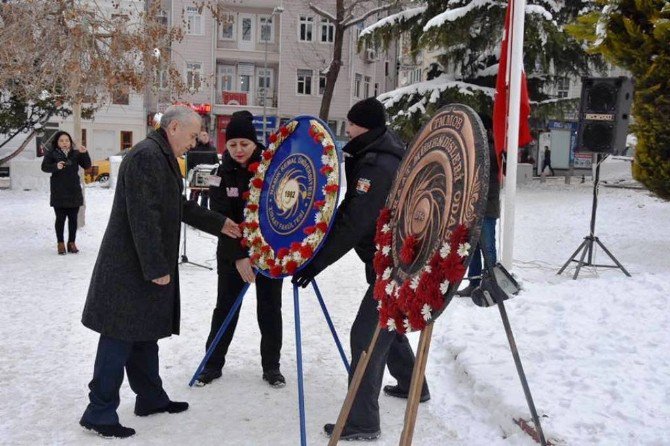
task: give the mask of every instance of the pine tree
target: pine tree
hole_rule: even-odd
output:
[[[507,4],[494,0],[431,0],[406,9],[383,20],[363,31],[361,40],[387,45],[402,32],[403,38],[410,38],[413,55],[423,51],[437,52],[437,60],[444,74],[434,79],[398,89],[380,96],[389,110],[395,128],[408,140],[441,106],[455,101],[469,105],[482,114],[491,115],[495,82]],[[583,75],[588,72],[590,63],[600,64],[597,58],[587,55],[578,41],[563,32],[563,25],[572,21],[580,13],[591,8],[592,2],[573,0],[556,1],[548,0],[531,0],[526,8],[524,47],[524,63],[531,101],[539,102],[549,98],[543,91],[544,87],[562,77]]]
[[[599,0],[600,9],[578,18],[577,23],[567,29],[575,36],[587,42],[590,51],[601,54],[607,59],[631,72],[635,80],[635,91],[633,105],[633,123],[631,128],[638,140],[633,171],[634,177],[653,192],[666,199],[670,199],[670,2],[666,0]]]

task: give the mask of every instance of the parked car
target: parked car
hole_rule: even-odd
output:
[[[86,184],[97,182],[103,184],[107,183],[110,177],[111,165],[109,157],[102,160],[93,161],[91,167],[85,170],[84,180]],[[186,164],[183,156],[178,158],[178,163],[183,177],[186,175]],[[129,150],[123,150],[114,155],[123,157]]]

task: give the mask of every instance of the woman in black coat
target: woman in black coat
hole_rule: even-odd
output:
[[[257,298],[257,317],[261,335],[260,353],[264,379],[273,387],[284,387],[285,379],[280,370],[280,352],[282,344],[282,324],[281,303],[282,279],[271,279],[260,274],[255,276],[247,251],[240,246],[239,239],[220,237],[217,249],[218,289],[217,303],[212,315],[211,328],[205,347],[209,348],[221,325],[230,312],[234,303],[246,282],[255,282]],[[210,187],[210,203],[211,209],[239,223],[244,220],[243,212],[245,205],[244,193],[249,190],[249,184],[252,174],[248,169],[249,165],[260,160],[263,147],[257,140],[255,131],[249,114],[237,113],[229,123],[226,130],[227,150],[214,178],[217,185]],[[222,369],[225,363],[225,357],[233,337],[239,314],[239,307],[228,328],[204,368],[198,379],[200,385],[205,385],[222,376]]]
[[[68,236],[67,251],[71,253],[77,253],[78,249],[75,243],[77,227],[77,216],[79,209],[83,204],[83,196],[80,184],[79,166],[85,169],[91,167],[91,160],[86,148],[82,146],[76,148],[71,137],[67,132],[59,131],[54,136],[49,150],[45,153],[41,168],[44,172],[51,173],[50,184],[51,193],[50,198],[50,205],[54,208],[56,216],[55,227],[57,239],[57,250],[59,255],[64,255],[66,251],[64,240],[64,232],[65,220],[68,219]]]

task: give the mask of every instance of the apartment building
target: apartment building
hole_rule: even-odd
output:
[[[193,91],[181,99],[206,110],[209,103],[211,111],[205,114],[210,131],[216,134],[215,143],[221,150],[225,144],[225,129],[233,112],[246,109],[255,116],[254,122],[261,138],[265,122],[266,135],[293,117],[303,114],[318,116],[325,83],[325,73],[332,59],[335,30],[333,24],[310,9],[308,0],[222,0],[226,12],[219,24],[207,9],[201,11],[189,0],[162,1],[168,18],[173,23],[183,20],[187,27],[186,38],[172,46],[172,60],[182,72]],[[331,105],[328,124],[341,142],[346,138],[344,132],[347,110],[358,100],[393,89],[396,85],[395,53],[368,48],[358,53],[357,48],[358,34],[366,25],[378,20],[379,16],[370,16],[366,22],[345,31],[342,64]],[[148,112],[159,111],[170,104],[168,94],[150,102]],[[334,14],[334,2],[316,1],[319,7]]]

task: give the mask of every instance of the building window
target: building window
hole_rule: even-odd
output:
[[[201,85],[202,63],[198,62],[187,63],[186,79],[187,83],[187,87],[192,90],[198,90]]]
[[[327,80],[327,76],[324,74],[320,74],[319,77],[319,89],[318,93],[319,95],[323,95],[325,91],[326,87]]]
[[[219,91],[234,91],[235,67],[230,65],[217,65],[217,82],[219,87]]]
[[[359,98],[361,97],[361,91],[362,75],[360,74],[355,74],[354,87],[354,97]]]
[[[370,76],[365,76],[364,78],[363,91],[364,96],[362,97],[367,98],[370,96],[371,78]]]
[[[374,95],[376,98],[379,94],[379,85],[380,84],[376,83],[374,85]]]
[[[413,84],[421,81],[421,68],[416,68],[410,71],[410,84]]]
[[[241,40],[245,42],[252,42],[253,38],[252,37],[252,30],[253,26],[251,17],[243,17],[241,20]]]
[[[236,25],[236,20],[235,14],[224,14],[221,21],[219,25],[220,33],[220,39],[224,40],[235,41]]]
[[[132,131],[121,131],[120,134],[120,147],[121,151],[123,151],[131,148],[133,144],[132,139],[133,141]]]
[[[259,16],[259,29],[260,27],[259,42],[274,43],[274,27],[272,18],[271,14],[267,16]]]
[[[313,74],[312,70],[304,69],[297,69],[297,93],[301,95],[311,95],[312,85],[312,78]]]
[[[570,83],[570,79],[567,77],[562,77],[557,80],[556,87],[556,97],[559,98],[567,98],[569,93]]]
[[[169,74],[167,68],[157,68],[155,72],[155,88],[159,90],[166,89],[169,84]]]
[[[121,86],[116,88],[112,92],[112,103],[116,105],[129,105],[129,88],[126,86]]]
[[[259,89],[262,88],[267,88],[269,92],[272,88],[273,69],[269,68],[265,69],[266,68],[257,68],[258,85]]]
[[[250,63],[241,63],[237,65],[238,77],[238,86],[239,90],[237,91],[245,92],[250,95],[252,91],[252,85],[254,74],[255,69],[255,65]]]
[[[305,16],[300,16],[299,25],[299,41],[308,42],[313,41],[313,17]]]
[[[187,34],[192,35],[204,35],[203,26],[202,15],[198,12],[198,8],[194,7],[187,7],[186,10]]]
[[[334,43],[334,38],[335,28],[333,23],[329,19],[322,18],[320,25],[321,29],[320,36],[320,42],[325,43]]]

